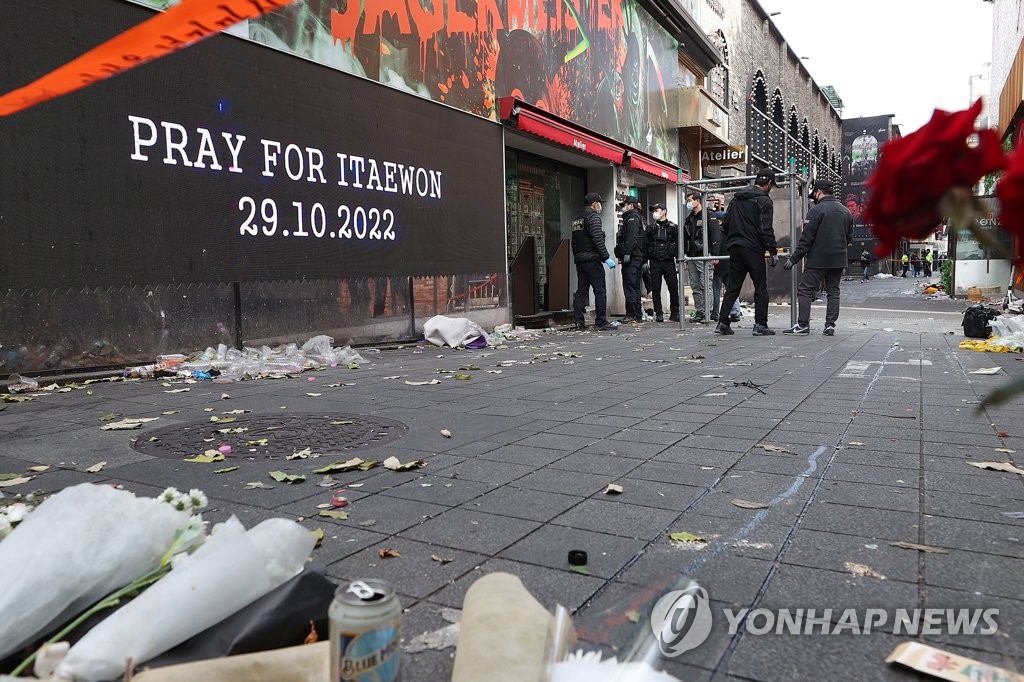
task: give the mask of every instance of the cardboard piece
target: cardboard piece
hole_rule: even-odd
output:
[[[933,677],[954,682],[974,682],[978,680],[986,680],[990,682],[1024,682],[1024,675],[1012,672],[971,659],[945,652],[918,642],[912,641],[899,644],[886,659],[886,663],[897,663]]]
[[[328,682],[330,675],[330,648],[328,640],[317,643],[249,654],[211,659],[147,670],[133,677],[134,682],[194,682],[198,680],[205,682]]]

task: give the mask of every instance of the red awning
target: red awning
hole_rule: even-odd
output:
[[[513,97],[499,98],[499,112],[501,120],[510,123],[518,130],[538,136],[569,148],[576,152],[586,154],[616,164],[622,164],[626,148],[611,142],[600,138],[577,127],[570,123],[551,114],[527,105]]]
[[[628,167],[648,174],[657,178],[673,184],[681,181],[687,181],[690,179],[689,175],[686,171],[682,171],[682,177],[678,168],[658,160],[635,151],[631,151],[628,158]]]

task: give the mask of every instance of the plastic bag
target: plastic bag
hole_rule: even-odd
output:
[[[456,348],[466,347],[473,342],[482,337],[485,344],[488,336],[478,324],[466,318],[451,318],[441,315],[437,315],[424,322],[424,339],[437,346],[447,345]]]
[[[292,521],[278,518],[264,521],[241,535],[237,519],[231,521],[192,556],[187,558],[146,592],[99,624],[74,645],[57,669],[57,677],[80,682],[95,682],[117,678],[123,671],[126,658],[142,664],[222,620],[291,579],[301,571],[316,539],[307,529]]]
[[[86,483],[66,488],[43,502],[0,543],[0,615],[0,655],[2,659],[43,632],[64,622],[115,590],[154,570],[173,543],[176,532],[187,524],[190,515],[155,499],[134,497],[131,493],[104,486]]]

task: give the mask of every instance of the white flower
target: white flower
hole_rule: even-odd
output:
[[[0,541],[12,531],[12,527],[6,515],[2,512],[0,512]]]
[[[18,502],[8,505],[4,510],[4,512],[8,521],[12,525],[16,524],[22,521],[31,509],[24,503]]]
[[[207,506],[208,500],[203,491],[196,489],[191,489],[188,493],[187,497],[193,507],[198,510]]]
[[[160,495],[157,499],[159,500],[173,505],[180,496],[180,492],[174,487],[167,487]]]

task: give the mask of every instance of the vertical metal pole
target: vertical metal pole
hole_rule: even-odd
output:
[[[410,338],[416,338],[416,323],[415,306],[414,283],[414,278],[410,276],[407,277],[408,289],[408,294],[409,308],[408,312],[409,316],[409,334]]]
[[[235,347],[239,350],[243,350],[242,318],[240,282],[235,281],[232,284],[234,304],[235,322]]]
[[[789,185],[790,191],[790,254],[795,250],[797,239],[797,231],[796,227],[797,217],[797,194],[796,190],[797,180],[795,166],[795,159],[790,158],[788,162]],[[790,296],[791,318],[790,327],[797,325],[797,293],[799,270],[795,266],[791,271]]]
[[[701,279],[703,287],[704,315],[705,322],[710,322],[710,304],[709,293],[711,288],[708,275],[710,271],[710,261],[704,260],[699,264],[698,268],[702,275]],[[709,256],[708,223],[708,208],[706,199],[708,194],[708,190],[702,188],[701,193],[701,199],[702,209],[701,216],[703,239],[703,251],[702,255],[705,257]]]
[[[679,327],[680,331],[685,330],[686,318],[684,267],[683,260],[684,256],[685,226],[684,216],[686,190],[684,185],[677,185],[677,215],[680,219],[678,225],[676,270],[677,268],[677,284],[680,308]]]

